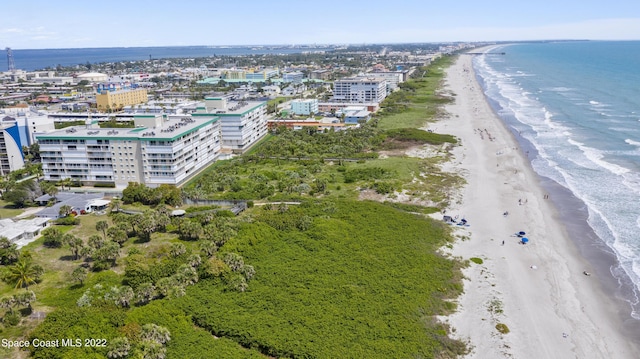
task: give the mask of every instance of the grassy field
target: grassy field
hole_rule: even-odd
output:
[[[3,200],[0,200],[0,218],[12,218],[20,214],[24,211],[23,209],[19,209],[13,208],[12,204]]]

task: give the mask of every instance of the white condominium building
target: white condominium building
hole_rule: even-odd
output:
[[[221,150],[221,123],[218,117],[212,115],[195,117],[183,116],[142,115],[134,117],[136,128],[90,128],[83,126],[72,127],[35,136],[39,143],[45,180],[56,181],[69,178],[87,185],[103,184],[114,185],[119,188],[126,187],[129,182],[138,182],[154,188],[161,184],[180,185],[217,159]]]
[[[240,153],[244,152],[268,133],[266,110],[266,102],[262,101],[253,101],[227,102],[226,98],[218,97],[205,98],[205,107],[198,107],[196,112],[192,114],[193,118],[216,116],[220,118],[221,125],[222,147],[236,153]]]
[[[383,101],[387,94],[387,85],[386,80],[379,78],[363,78],[356,77],[352,78],[345,78],[334,82],[333,95],[333,101],[339,102],[356,103],[379,103]]]
[[[387,95],[394,91],[398,87],[399,83],[403,83],[403,73],[399,71],[388,71],[386,72],[376,72],[368,73],[367,76],[372,76],[378,78],[387,80]]]

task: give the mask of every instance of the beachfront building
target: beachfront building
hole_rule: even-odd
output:
[[[403,82],[404,75],[402,71],[375,71],[366,75],[372,76],[386,80],[387,84],[386,83],[387,89],[387,95],[394,91],[398,87],[399,83]]]
[[[135,128],[97,128],[89,126],[79,126],[37,135],[45,180],[56,181],[68,178],[86,185],[112,185],[118,188],[124,188],[131,182],[138,182],[154,188],[161,184],[180,185],[217,159],[221,150],[221,123],[216,116],[203,116],[199,117],[155,115],[138,115],[134,117]]]
[[[241,153],[245,151],[267,134],[266,102],[262,101],[251,101],[229,102],[223,97],[209,97],[205,99],[204,106],[199,107],[192,116],[195,118],[212,116],[213,115],[220,118],[222,143],[223,148],[234,153]]]
[[[318,99],[305,99],[303,100],[291,100],[291,113],[298,115],[303,115],[318,114]]]
[[[387,84],[385,79],[370,77],[366,78],[362,77],[352,77],[338,80],[334,82],[333,95],[333,102],[360,103],[366,103],[373,102],[378,103],[382,102],[387,95]]]
[[[111,110],[120,109],[125,106],[145,103],[148,101],[147,90],[145,89],[139,88],[137,89],[128,89],[113,91],[105,91],[96,95],[96,101],[98,110],[104,111]]]

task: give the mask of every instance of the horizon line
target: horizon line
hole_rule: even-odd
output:
[[[314,48],[323,47],[356,46],[379,45],[405,45],[436,44],[454,44],[467,43],[471,44],[502,43],[548,42],[593,41],[602,41],[627,42],[640,41],[640,39],[566,39],[548,39],[526,40],[494,40],[472,41],[440,41],[410,42],[363,42],[341,43],[318,43],[284,44],[262,44],[208,45],[163,45],[141,46],[105,46],[83,47],[54,47],[32,48],[17,48],[6,46],[4,50],[9,47],[12,50],[64,50],[87,49],[131,48],[154,48],[177,47],[198,47],[221,48],[268,47],[286,47],[290,48],[305,47]]]

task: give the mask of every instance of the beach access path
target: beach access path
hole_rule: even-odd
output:
[[[448,115],[425,128],[459,137],[461,144],[453,149],[454,159],[445,165],[445,170],[459,173],[468,181],[445,214],[469,220],[470,227],[455,226],[455,234],[460,237],[449,254],[466,259],[477,257],[483,260],[482,264],[471,263],[464,271],[464,293],[458,300],[458,312],[442,319],[454,328],[454,337],[467,341],[472,351],[466,358],[516,358],[520,359],[595,358],[640,358],[637,346],[620,330],[622,318],[629,315],[603,291],[597,277],[584,275],[584,271],[592,272],[567,234],[555,208],[540,185],[540,181],[514,137],[489,106],[475,77],[471,55],[461,55],[447,71],[444,90],[454,93],[455,102],[446,108]],[[525,245],[513,234],[525,230],[530,242]],[[496,329],[498,322],[508,326],[509,333],[503,334]]]

